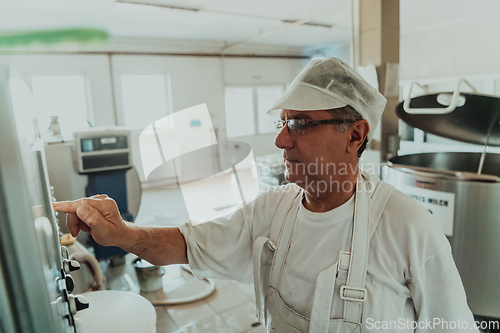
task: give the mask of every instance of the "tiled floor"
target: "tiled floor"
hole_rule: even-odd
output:
[[[255,309],[255,298],[253,290],[253,284],[245,284],[228,280],[215,280],[215,292],[208,297],[196,302],[178,305],[156,305],[157,321],[157,333],[193,333],[197,332],[210,333],[221,333],[266,332],[265,327],[256,324]],[[227,174],[199,182],[187,184],[182,187],[182,191],[178,189],[166,189],[150,188],[143,191],[140,210],[135,223],[146,225],[154,225],[177,226],[190,220],[194,220],[226,213],[232,210],[239,202],[240,195],[234,177]],[[136,275],[131,263],[135,256],[128,254],[125,268],[108,269],[107,274],[108,284],[111,288],[139,292]],[[246,199],[257,193],[257,182],[249,170],[237,172]],[[152,301],[158,300],[158,293],[140,293]],[[131,279],[135,285],[131,284]]]
[[[249,297],[244,290],[254,286],[223,280],[216,280],[216,291],[207,298],[201,301],[193,303],[181,305],[176,305],[164,307],[164,311],[170,316],[174,325],[178,327],[174,332],[241,332],[254,332],[255,328],[251,326],[256,324],[255,311],[255,302],[252,297]],[[157,328],[157,332],[172,332],[168,327],[162,328],[163,323],[158,322]],[[259,326],[260,332],[265,332],[262,326]],[[157,309],[157,314],[160,310],[161,309]]]

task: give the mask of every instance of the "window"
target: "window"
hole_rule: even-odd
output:
[[[34,135],[33,120],[36,116],[36,107],[33,95],[25,81],[18,79],[10,79],[10,87],[12,100],[12,104],[18,136],[26,139],[28,143],[33,143],[35,138]]]
[[[246,136],[250,135],[270,133],[275,133],[275,127],[273,122],[279,118],[276,115],[272,116],[266,113],[281,96],[284,90],[284,85],[274,85],[270,86],[226,87],[225,92],[226,125],[228,137]]]
[[[32,93],[24,82],[20,80],[12,80],[10,84],[17,127],[20,134],[31,139],[33,131],[32,119],[37,117],[40,133],[41,135],[50,141],[49,130],[49,126],[51,122],[51,117],[57,116],[63,140],[71,140],[73,132],[88,129],[93,120],[89,111],[89,97],[86,90],[85,77],[82,75],[66,75],[64,76],[35,76],[31,77]]]
[[[226,120],[227,136],[230,137],[242,136],[255,134],[253,95],[253,89],[246,87],[229,87],[225,89],[225,98]]]
[[[159,74],[151,75],[121,75],[121,84],[124,114],[125,118],[125,125],[130,128],[139,129],[144,129],[152,123],[168,115],[171,109],[170,104],[170,93],[167,94],[170,88],[166,81],[165,75]]]
[[[273,122],[279,118],[275,115],[268,115],[267,112],[278,100],[282,95],[284,91],[283,86],[264,86],[262,87],[257,87],[256,91],[257,95],[258,113],[258,133],[276,133],[276,128]]]

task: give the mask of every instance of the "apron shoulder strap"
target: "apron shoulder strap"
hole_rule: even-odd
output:
[[[295,195],[291,195],[289,196],[285,195],[279,203],[277,208],[276,213],[271,224],[270,236],[269,237],[272,243],[276,246],[281,236],[281,234],[283,229],[285,218],[291,209],[295,201],[299,196],[302,197],[302,189],[299,189]]]
[[[298,211],[300,202],[297,202],[299,196],[302,197],[302,190],[298,190],[294,195],[284,195],[278,204],[276,213],[272,220],[270,234],[269,238],[264,236],[259,236],[255,241],[253,245],[254,286],[256,298],[256,313],[258,321],[261,323],[266,314],[265,305],[266,292],[268,285],[276,286],[282,270],[273,269],[277,258],[280,265],[284,255],[285,250],[285,246],[278,246],[282,239],[282,235],[285,233],[284,242],[289,242],[289,238],[286,234],[290,233],[293,224],[286,218],[288,214]],[[271,251],[271,258],[267,257],[263,252],[267,252],[266,247]],[[263,266],[269,266],[269,270],[263,268]],[[263,261],[268,261],[265,265]]]
[[[381,219],[381,217],[389,199],[395,187],[391,185],[382,181],[380,181],[377,186],[371,197],[371,214],[372,220],[371,218],[370,233],[370,242],[373,237],[377,227]]]
[[[360,325],[362,324],[362,317],[363,305],[366,299],[367,295],[365,284],[369,251],[369,244],[374,234],[390,196],[394,187],[377,179],[377,183],[373,183],[362,174],[358,179],[359,188],[356,194],[354,224],[353,236],[347,282],[345,286],[341,286],[340,292],[340,296],[344,301],[344,314],[343,318],[345,322]]]

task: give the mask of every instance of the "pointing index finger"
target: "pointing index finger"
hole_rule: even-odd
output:
[[[54,202],[53,205],[54,210],[57,211],[67,213],[76,213],[76,210],[81,204],[78,203],[79,199],[75,201],[70,201]]]
[[[76,212],[79,207],[88,205],[94,208],[98,211],[104,216],[108,216],[112,218],[120,216],[115,203],[112,199],[106,196],[102,198],[82,198],[77,200],[71,201],[67,201],[57,202],[53,203],[54,210],[61,212],[68,213],[72,213],[76,214]]]
[[[89,201],[93,199],[85,198],[84,198],[76,200],[72,201],[53,202],[53,206],[54,210],[61,212],[68,213],[76,213],[77,208],[83,205],[88,205],[92,203]]]

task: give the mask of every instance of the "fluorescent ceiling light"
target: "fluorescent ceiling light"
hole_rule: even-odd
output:
[[[163,9],[181,10],[186,11],[197,12],[201,9],[193,8],[181,7],[168,5],[158,4],[150,4],[146,3],[129,1],[125,0],[116,0],[115,9],[122,10],[138,12],[151,13],[161,13]],[[294,20],[280,20],[285,23],[289,23],[295,26],[306,25],[327,28],[331,29],[332,25],[313,22],[309,19],[300,21]],[[218,14],[245,17],[252,17],[245,15],[233,13],[220,12],[212,11],[205,11],[205,12],[214,14]],[[253,17],[259,19],[271,19],[269,18],[257,17]]]
[[[332,28],[332,25],[325,24],[319,23],[309,22],[306,22],[301,24],[301,25],[305,25],[321,27],[328,28]],[[293,20],[282,20],[282,22],[287,23],[292,23],[292,24],[297,22],[299,21]]]
[[[139,3],[135,2],[117,0],[115,4],[115,9],[123,10],[140,12],[155,13],[160,13],[164,9],[168,9],[181,10],[197,12],[200,9],[173,6],[154,4]]]
[[[152,13],[159,13],[161,12],[160,8],[155,7],[146,5],[138,4],[132,4],[126,3],[116,2],[114,6],[114,9],[119,10],[135,12]]]

